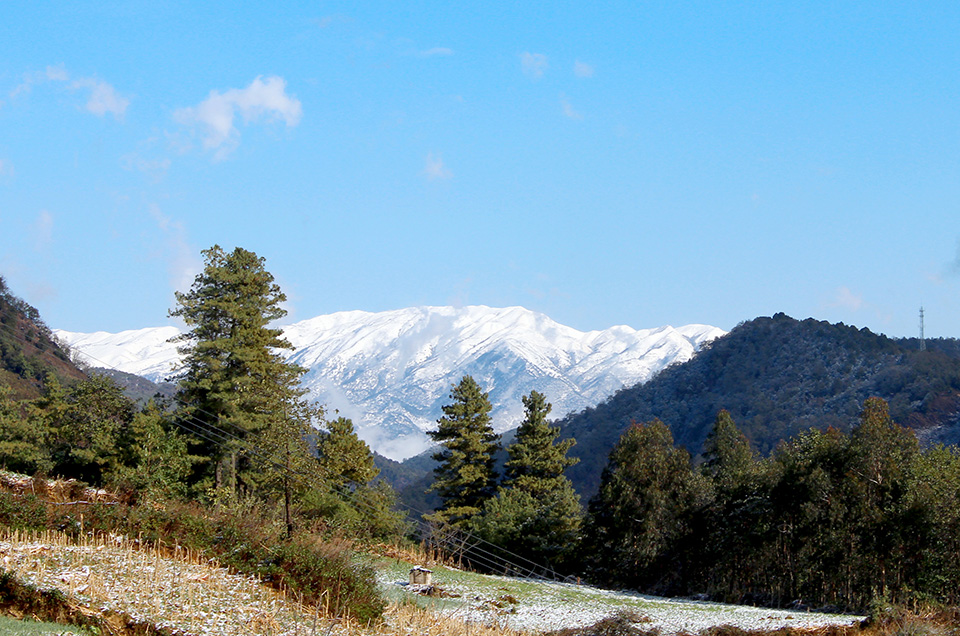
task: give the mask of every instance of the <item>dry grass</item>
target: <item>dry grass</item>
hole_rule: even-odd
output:
[[[174,559],[155,549],[141,549],[137,542],[121,537],[98,537],[75,541],[61,533],[45,532],[38,534],[13,533],[0,536],[0,552],[4,568],[19,579],[42,589],[56,589],[90,610],[124,614],[134,620],[170,630],[174,633],[231,635],[236,634],[309,634],[320,624],[324,611],[322,607],[305,605],[250,578],[230,573],[198,555],[184,551]],[[324,620],[324,628],[331,627],[330,621]]]
[[[35,533],[0,531],[0,558],[3,568],[18,579],[42,589],[57,589],[72,603],[93,615],[109,616],[115,625],[118,613],[133,622],[151,625],[170,634],[225,636],[236,634],[274,636],[519,636],[523,633],[503,627],[473,624],[457,617],[436,615],[408,603],[392,604],[383,622],[373,625],[363,625],[329,616],[322,606],[306,604],[261,584],[255,578],[232,574],[201,555],[176,547],[172,556],[165,550],[141,546],[138,541],[118,536],[85,537],[79,541],[59,532]]]
[[[374,632],[378,636],[523,636],[531,633],[514,630],[502,625],[487,625],[470,622],[456,616],[443,616],[432,613],[410,604],[394,604],[387,610],[387,623]]]

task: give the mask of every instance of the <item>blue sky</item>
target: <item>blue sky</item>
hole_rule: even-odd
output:
[[[929,336],[960,335],[960,3],[634,2],[586,3],[395,2],[367,3],[7,2],[0,4],[0,274],[57,329],[114,331],[167,324],[175,289],[185,290],[201,265],[200,249],[242,246],[261,255],[289,297],[290,321],[347,309],[376,311],[419,305],[523,305],[581,330],[706,323],[729,329],[741,321],[778,312],[852,324],[895,336],[916,336],[921,303]]]

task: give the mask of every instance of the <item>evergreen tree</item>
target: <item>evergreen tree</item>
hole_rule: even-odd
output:
[[[748,441],[735,424],[729,412],[724,409],[718,413],[711,431],[705,440],[703,454],[704,461],[702,465],[703,470],[713,481],[716,486],[728,492],[736,490],[747,482],[755,465],[754,457]]]
[[[490,423],[490,412],[492,407],[487,396],[472,377],[465,375],[457,385],[452,386],[450,396],[452,403],[442,407],[444,414],[438,421],[438,429],[427,434],[444,448],[431,456],[440,464],[434,469],[435,481],[429,490],[438,492],[443,501],[441,507],[432,515],[425,517],[429,521],[465,529],[471,518],[480,512],[485,501],[494,495],[496,487],[495,454],[500,448],[499,435],[495,434]]]
[[[669,428],[657,419],[648,423],[631,425],[611,452],[602,476],[600,490],[589,504],[589,512],[583,533],[585,562],[593,578],[603,582],[642,587],[657,592],[670,592],[681,574],[678,548],[688,531],[688,515],[698,502],[698,484],[691,469],[689,453],[675,447]]]
[[[740,602],[744,597],[756,593],[763,569],[756,556],[763,553],[772,529],[768,488],[760,465],[756,460],[746,438],[734,422],[728,411],[722,409],[717,415],[712,429],[705,441],[701,470],[712,490],[705,505],[692,521],[697,539],[689,542],[687,562],[704,566],[704,570],[697,577],[705,583],[712,594],[731,602]]]
[[[117,441],[121,464],[110,473],[109,479],[112,483],[132,487],[150,496],[165,498],[183,496],[187,494],[187,481],[193,465],[200,459],[189,454],[186,437],[180,434],[169,420],[170,416],[162,410],[151,400],[143,409],[135,414],[129,425],[120,432]]]
[[[37,418],[30,418],[27,414],[28,410],[27,406],[16,401],[11,397],[12,391],[9,387],[0,385],[0,466],[13,471],[31,475],[49,472],[53,467],[47,443],[48,431]]]
[[[514,486],[527,490],[536,496],[553,486],[553,480],[562,478],[565,469],[578,463],[579,459],[567,457],[567,453],[577,442],[572,438],[557,442],[560,432],[559,427],[551,427],[546,419],[553,406],[546,402],[545,396],[536,391],[531,391],[530,395],[521,397],[525,410],[525,419],[518,428],[515,440],[507,449],[509,458],[505,464],[505,486]]]
[[[319,431],[316,436],[317,461],[323,481],[304,495],[304,515],[353,538],[362,537],[383,540],[402,535],[405,529],[404,514],[395,510],[397,498],[392,488],[384,481],[373,482],[379,473],[369,446],[357,436],[350,418],[339,417],[326,423],[326,430]]]
[[[177,307],[169,312],[171,316],[183,319],[189,330],[181,336],[184,365],[179,378],[178,400],[186,405],[179,416],[193,428],[216,427],[240,438],[222,443],[201,443],[200,454],[209,458],[214,485],[232,497],[266,487],[282,488],[288,497],[291,485],[285,475],[294,464],[300,471],[311,469],[305,437],[313,411],[303,398],[305,391],[298,385],[303,368],[283,361],[279,351],[293,347],[271,323],[287,315],[281,304],[287,299],[264,266],[264,259],[239,247],[228,253],[216,245],[204,252],[205,266],[186,293],[176,292]],[[252,444],[269,457],[254,458],[248,451]]]
[[[326,423],[326,431],[321,431],[317,434],[316,449],[320,470],[327,482],[334,488],[340,490],[366,484],[378,476],[379,470],[376,466],[369,446],[356,435],[351,419],[339,417],[335,420]]]
[[[910,528],[907,491],[908,477],[913,463],[919,453],[919,444],[913,432],[892,422],[886,400],[874,397],[865,400],[859,422],[850,435],[849,456],[846,474],[850,509],[854,516],[854,531],[859,537],[858,541],[863,553],[856,569],[861,584],[860,593],[875,587],[880,595],[886,594],[888,586],[902,578],[900,572],[912,555],[904,548],[912,542],[906,533]]]
[[[540,393],[534,391],[522,398],[526,414],[513,443],[507,447],[509,458],[505,465],[505,480],[496,497],[485,502],[483,515],[476,517],[472,526],[480,537],[515,554],[521,554],[540,564],[557,566],[576,543],[582,513],[578,496],[563,472],[579,460],[566,456],[576,440],[569,439],[558,442],[559,428],[549,426],[547,419],[551,406]]]

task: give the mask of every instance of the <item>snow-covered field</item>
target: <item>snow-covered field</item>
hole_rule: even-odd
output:
[[[746,630],[760,629],[773,630],[783,627],[814,628],[829,625],[852,624],[863,620],[864,616],[819,614],[684,600],[674,600],[599,589],[581,585],[534,581],[505,577],[483,576],[442,567],[433,568],[433,584],[452,596],[430,599],[417,594],[417,589],[407,585],[407,571],[399,563],[381,571],[381,581],[392,598],[413,594],[433,611],[457,616],[466,620],[495,624],[519,630],[544,631],[590,625],[620,612],[640,617],[643,628],[659,628],[663,634],[696,633],[707,628],[722,625],[730,625]]]
[[[14,573],[18,579],[42,589],[57,589],[78,603],[98,613],[109,612],[124,614],[135,620],[171,630],[175,634],[222,636],[258,634],[307,634],[317,625],[314,611],[288,599],[250,577],[232,574],[223,569],[191,559],[171,559],[149,550],[140,550],[125,540],[105,541],[82,545],[71,545],[57,535],[49,534],[44,537],[26,540],[10,537],[0,543],[3,569]],[[336,627],[323,623],[324,630]],[[344,633],[337,629],[330,634]]]

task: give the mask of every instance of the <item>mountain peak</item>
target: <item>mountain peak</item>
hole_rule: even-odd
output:
[[[621,388],[647,380],[670,363],[687,360],[704,342],[724,334],[722,330],[704,325],[637,330],[623,325],[604,330],[582,332],[554,321],[547,316],[518,306],[502,308],[474,305],[461,307],[425,306],[379,312],[345,311],[311,318],[282,327],[285,336],[296,349],[285,354],[289,360],[307,369],[302,381],[312,399],[353,420],[361,437],[382,455],[399,460],[424,451],[430,444],[425,432],[434,428],[452,384],[468,373],[490,394],[495,429],[502,432],[518,425],[523,415],[520,397],[535,389],[546,395],[556,416],[595,405]],[[175,345],[168,340],[179,333],[175,326],[107,334],[56,333],[79,352],[90,357],[92,365],[112,367],[157,381],[169,377],[179,360]]]

